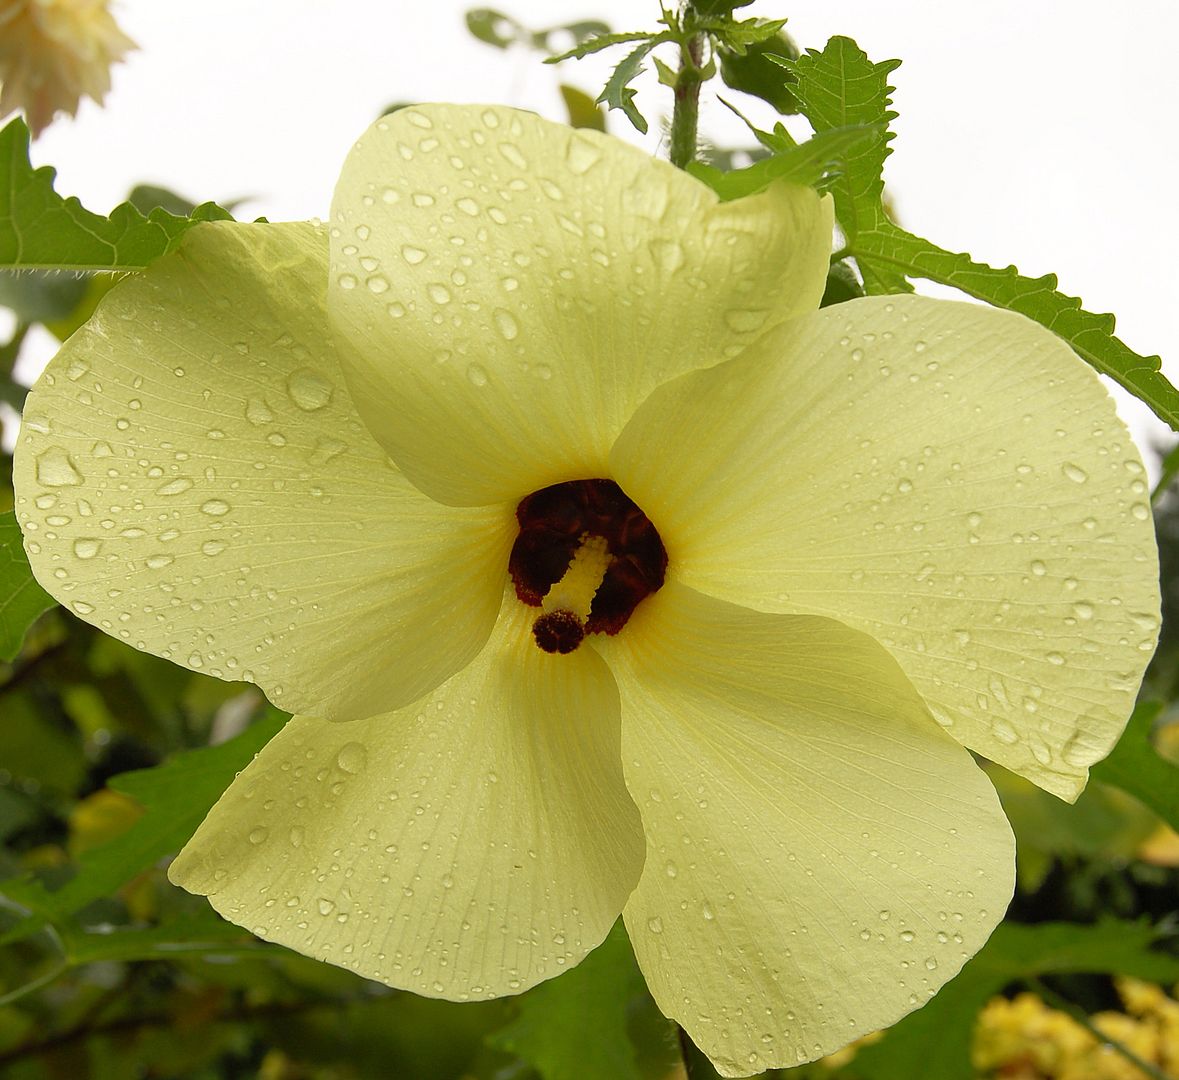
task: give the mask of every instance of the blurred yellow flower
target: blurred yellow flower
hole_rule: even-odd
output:
[[[59,112],[74,116],[82,98],[88,96],[101,104],[110,87],[110,68],[137,46],[120,30],[108,9],[108,0],[0,0],[0,119],[17,110],[23,110],[34,137],[47,127]]]

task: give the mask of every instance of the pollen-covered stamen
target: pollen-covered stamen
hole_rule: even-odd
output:
[[[520,530],[508,563],[517,596],[525,604],[545,609],[534,628],[534,634],[561,646],[546,651],[571,652],[585,634],[617,634],[623,627],[639,603],[662,586],[668,559],[656,527],[612,479],[587,479],[553,485],[526,496],[516,508]],[[557,613],[568,609],[574,619],[557,618]]]
[[[534,622],[533,633],[539,646],[547,652],[567,653],[573,651],[584,637],[594,597],[601,585],[612,560],[605,537],[583,534],[578,547],[563,577],[548,590],[542,601],[543,614]]]

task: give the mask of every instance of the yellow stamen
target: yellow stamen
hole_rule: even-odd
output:
[[[588,619],[593,598],[601,584],[611,561],[606,538],[595,535],[583,534],[578,548],[564,576],[549,589],[542,602],[542,608],[545,614],[560,610],[573,614],[584,624]]]

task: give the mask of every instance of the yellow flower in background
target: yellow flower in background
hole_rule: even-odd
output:
[[[110,68],[137,46],[120,30],[108,9],[107,0],[0,0],[0,118],[22,109],[34,137],[50,124],[59,111],[74,116],[82,98],[87,96],[101,104],[110,87]]]
[[[975,953],[1004,913],[1013,881],[1012,834],[972,749],[1071,800],[1122,730],[1158,629],[1157,563],[1140,460],[1097,377],[1051,334],[1011,313],[911,296],[865,299],[818,311],[831,247],[830,205],[809,190],[784,185],[723,205],[699,182],[619,141],[502,108],[423,106],[382,118],[344,164],[328,226],[206,224],[142,276],[117,286],[30,393],[15,464],[16,508],[36,577],[77,614],[133,645],[218,677],[252,680],[296,716],[236,780],[171,867],[171,877],[256,934],[401,988],[458,1001],[516,993],[577,963],[622,915],[653,996],[728,1076],[815,1059],[921,1005]]]

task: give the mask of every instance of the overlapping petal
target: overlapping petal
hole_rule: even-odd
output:
[[[605,475],[609,447],[635,408],[657,384],[683,372],[718,363],[776,323],[816,306],[824,288],[831,238],[831,208],[810,189],[780,185],[752,198],[721,204],[704,184],[616,139],[555,124],[531,114],[503,108],[430,105],[404,109],[379,120],[356,145],[345,164],[332,206],[330,310],[340,333],[353,347],[341,356],[359,407],[374,434],[421,490],[447,503],[470,504],[517,500],[532,490],[573,478]]]
[[[715,600],[671,581],[639,608],[624,634],[602,643],[622,695],[624,768],[647,830],[648,856],[640,882],[625,909],[627,928],[650,989],[663,1012],[679,1021],[724,1075],[736,1076],[811,1060],[924,1004],[981,945],[1002,916],[1013,888],[1013,837],[991,785],[966,752],[937,726],[894,660],[870,637],[827,618],[760,613]]]
[[[571,966],[604,939],[640,874],[644,852],[642,825],[622,778],[618,692],[606,664],[589,649],[557,658],[537,650],[530,633],[531,613],[510,601],[485,650],[468,667],[413,707],[345,725],[297,716],[270,742],[220,800],[169,871],[173,881],[208,898],[227,917],[263,937],[387,983],[429,996],[462,1000],[516,993]]]
[[[325,233],[309,225],[215,225],[194,228],[179,251],[112,291],[93,320],[69,339],[29,396],[14,466],[16,505],[34,573],[78,615],[135,646],[221,678],[255,680],[281,707],[351,718],[397,707],[419,697],[466,664],[484,644],[499,609],[514,524],[509,508],[443,508],[413,489],[364,429],[339,374],[324,311],[327,246]]]
[[[1129,713],[1158,631],[1157,557],[1141,460],[1100,381],[1057,338],[1020,316],[980,307],[909,296],[861,300],[819,312],[770,334],[733,362],[688,375],[655,392],[620,438],[612,456],[612,474],[660,528],[678,579],[707,593],[763,611],[822,613],[867,632],[888,648],[938,719],[957,740],[1067,799],[1076,798],[1091,766],[1113,747]]]

